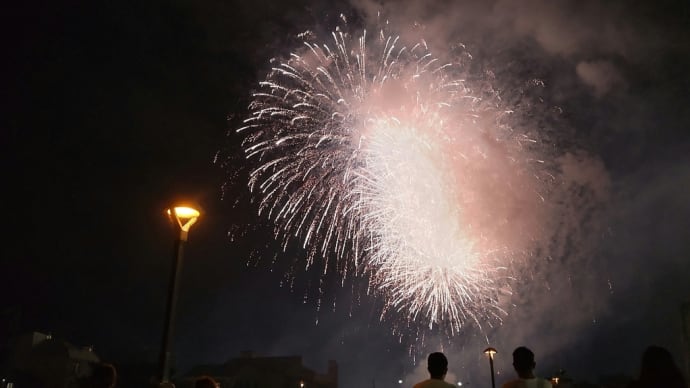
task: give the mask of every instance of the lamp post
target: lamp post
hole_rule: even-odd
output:
[[[495,382],[494,371],[493,358],[496,353],[497,353],[496,349],[490,347],[486,349],[485,348],[484,353],[488,355],[489,359],[490,365],[491,378],[492,388],[495,388]]]
[[[160,359],[160,371],[159,378],[161,383],[169,383],[171,362],[171,345],[173,334],[175,313],[178,295],[178,285],[184,251],[184,246],[188,238],[188,233],[192,225],[194,225],[200,216],[200,212],[194,208],[183,206],[175,206],[166,210],[178,234],[175,240],[175,245],[168,297],[166,308],[166,317],[161,348]]]

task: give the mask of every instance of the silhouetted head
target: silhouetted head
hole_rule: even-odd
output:
[[[443,379],[447,372],[448,363],[447,359],[443,353],[439,352],[433,352],[428,357],[428,370],[432,378],[437,379]]]
[[[534,358],[534,353],[526,347],[522,346],[515,349],[513,353],[513,365],[520,378],[529,378],[533,377],[533,370],[536,365]]]
[[[646,385],[656,385],[668,387],[685,387],[685,383],[680,371],[676,365],[670,352],[665,348],[657,346],[649,346],[643,353],[640,371],[640,381]]]
[[[195,383],[194,388],[218,388],[218,384],[212,377],[208,376],[201,376],[195,380]]]
[[[105,363],[101,363],[97,364],[91,364],[92,371],[91,375],[88,379],[90,387],[97,388],[111,388],[115,386],[117,379],[117,375],[115,367],[111,364]]]

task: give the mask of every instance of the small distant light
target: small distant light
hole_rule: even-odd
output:
[[[463,385],[462,382],[458,381],[460,382],[457,382],[458,387],[459,386],[462,386]]]
[[[399,379],[398,382],[400,384],[404,383],[403,382],[403,380]]]

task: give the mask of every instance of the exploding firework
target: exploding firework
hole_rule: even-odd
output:
[[[433,327],[441,326],[456,334],[466,323],[485,324],[502,317],[499,295],[508,291],[513,266],[531,253],[540,233],[545,205],[544,163],[540,162],[537,139],[509,126],[509,111],[501,106],[498,94],[483,81],[468,81],[464,52],[444,61],[433,55],[424,41],[409,45],[382,30],[370,37],[366,31],[354,35],[337,28],[323,44],[310,37],[286,61],[278,61],[253,95],[249,116],[238,131],[243,134],[245,155],[252,164],[249,187],[258,200],[260,213],[275,223],[275,234],[285,247],[292,241],[299,241],[307,251],[306,267],[321,259],[327,272],[331,260],[341,274],[367,277],[371,290],[385,302],[381,317],[392,314]]]

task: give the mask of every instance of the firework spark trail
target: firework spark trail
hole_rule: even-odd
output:
[[[245,156],[255,164],[248,186],[259,199],[259,212],[275,222],[275,234],[285,247],[296,238],[308,252],[307,267],[321,257],[326,271],[331,256],[344,277],[353,273],[368,276],[373,290],[384,299],[383,319],[389,313],[401,314],[409,321],[445,326],[453,334],[470,321],[480,326],[504,315],[498,303],[499,293],[506,290],[510,264],[528,255],[539,229],[543,183],[532,165],[535,159],[534,140],[505,124],[505,112],[495,104],[496,95],[480,89],[476,96],[461,76],[465,70],[455,62],[443,62],[432,55],[423,41],[410,47],[382,31],[371,39],[364,31],[358,39],[338,29],[326,43],[305,42],[304,49],[274,67],[253,97],[250,116],[238,131],[245,134]]]

